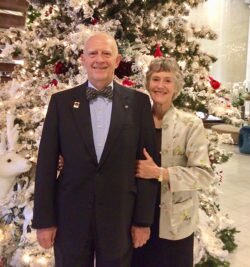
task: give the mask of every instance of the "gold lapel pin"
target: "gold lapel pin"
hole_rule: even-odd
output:
[[[73,107],[73,108],[77,108],[75,109],[79,108],[80,104],[80,102],[76,102],[78,101],[74,102]]]

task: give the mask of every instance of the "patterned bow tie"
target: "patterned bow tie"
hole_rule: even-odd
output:
[[[109,86],[105,87],[105,88],[101,90],[97,90],[91,87],[86,87],[86,97],[88,101],[89,99],[89,101],[94,99],[98,97],[99,96],[101,96],[107,98],[111,100],[113,96],[113,91],[111,86]]]

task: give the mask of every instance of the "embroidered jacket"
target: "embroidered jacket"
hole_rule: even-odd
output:
[[[160,237],[171,240],[175,240],[182,239],[190,235],[195,231],[198,220],[198,210],[199,206],[198,195],[198,190],[207,188],[213,178],[213,174],[208,155],[208,142],[202,122],[199,118],[192,114],[179,110],[172,106],[164,116],[162,127],[162,136],[161,163],[162,167],[168,168],[169,174],[169,182],[163,182],[161,188],[161,194],[160,233]]]

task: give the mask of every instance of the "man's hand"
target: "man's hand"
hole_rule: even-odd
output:
[[[57,228],[55,227],[49,227],[51,228],[37,229],[37,240],[40,246],[46,249],[47,249],[51,248],[54,244],[54,242],[56,234]]]
[[[134,248],[142,247],[142,246],[146,244],[146,243],[150,237],[150,227],[142,227],[132,226],[131,230],[132,240]]]

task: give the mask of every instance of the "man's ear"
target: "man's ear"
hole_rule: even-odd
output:
[[[116,59],[116,69],[118,67],[122,58],[122,57],[119,53]]]
[[[82,64],[83,66],[85,62],[85,57],[83,52],[80,57],[80,60]]]

